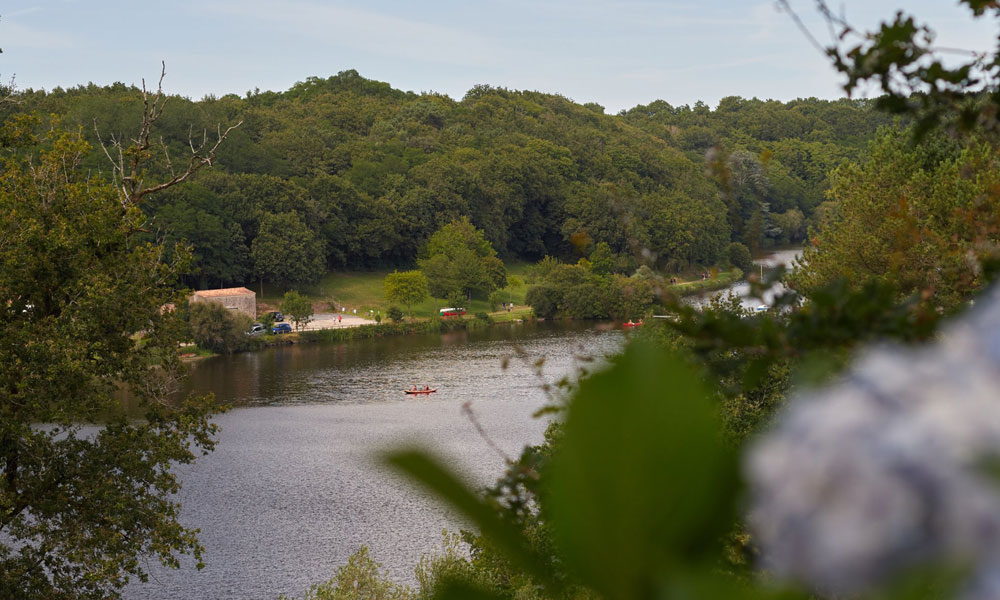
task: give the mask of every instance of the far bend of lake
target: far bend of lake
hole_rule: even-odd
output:
[[[458,530],[464,524],[428,496],[380,465],[378,452],[416,442],[438,454],[476,486],[490,485],[503,471],[504,462],[485,442],[461,409],[467,400],[487,434],[509,456],[516,457],[524,445],[540,442],[547,423],[530,415],[548,401],[540,386],[593,364],[579,363],[577,356],[601,357],[617,352],[623,340],[621,331],[601,331],[585,325],[528,324],[469,333],[386,338],[339,344],[302,344],[235,356],[207,359],[195,365],[188,380],[188,391],[211,392],[234,409],[214,419],[222,427],[215,452],[178,471],[183,482],[181,522],[200,529],[207,567],[198,572],[188,559],[181,570],[154,568],[150,583],[129,585],[127,599],[274,599],[281,593],[300,597],[309,585],[328,579],[363,544],[398,582],[413,584],[413,566],[440,542],[442,529]],[[414,399],[401,393],[415,384],[439,388],[438,393]],[[535,375],[533,363],[544,356],[544,382]],[[514,355],[519,347],[528,357],[510,360],[507,370],[502,369],[503,358]]]

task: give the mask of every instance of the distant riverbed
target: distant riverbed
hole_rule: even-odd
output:
[[[190,392],[214,392],[219,400],[237,407],[214,420],[223,427],[216,451],[181,470],[182,523],[201,529],[200,539],[206,547],[206,568],[197,572],[188,560],[181,571],[156,569],[150,583],[130,585],[125,596],[130,600],[207,598],[274,599],[279,594],[301,595],[309,585],[329,578],[354,550],[366,544],[397,581],[412,583],[414,564],[440,541],[442,528],[457,529],[461,524],[433,500],[381,466],[377,453],[405,444],[418,444],[432,449],[477,486],[489,485],[503,471],[504,463],[477,432],[460,407],[467,400],[490,438],[509,456],[516,456],[524,445],[540,442],[546,423],[530,416],[548,400],[539,386],[591,364],[578,361],[579,356],[603,356],[619,350],[624,334],[571,323],[541,323],[431,336],[412,336],[354,341],[349,344],[302,344],[201,361],[193,367],[187,386]],[[406,397],[401,390],[426,383],[441,390],[427,398]],[[535,376],[533,362],[545,356],[543,378]],[[519,353],[504,370],[502,361]]]

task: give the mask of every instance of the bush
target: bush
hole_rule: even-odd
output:
[[[445,300],[448,306],[456,308],[464,307],[467,301],[465,294],[459,292],[455,292],[448,295]]]
[[[488,299],[490,306],[491,310],[495,310],[502,304],[506,301],[507,294],[500,290],[496,290],[491,292]]]
[[[475,318],[481,321],[488,322],[486,323],[492,322],[492,320],[490,316],[485,312],[479,312],[475,313]]]
[[[390,306],[387,311],[387,315],[393,322],[398,323],[403,320],[404,313],[399,307],[395,306]]]
[[[738,242],[734,242],[729,245],[728,252],[728,258],[731,265],[737,267],[744,273],[751,273],[753,268],[753,263],[750,251],[744,244]]]
[[[219,353],[229,354],[247,349],[253,345],[254,338],[247,335],[247,331],[251,328],[253,321],[248,315],[228,309],[221,305],[213,302],[197,302],[190,305],[189,323],[194,341],[201,347]]]
[[[564,295],[563,300],[568,314],[575,319],[593,319],[606,318],[608,313],[604,297],[596,285],[588,283],[570,286]]]
[[[530,288],[527,293],[525,301],[532,309],[535,315],[540,318],[551,318],[556,315],[563,295],[556,288],[543,284]]]
[[[411,600],[414,594],[406,587],[395,583],[379,564],[372,559],[366,546],[362,547],[350,556],[347,563],[336,570],[334,577],[326,582],[314,585],[305,593],[304,600]],[[278,600],[291,600],[282,594]]]

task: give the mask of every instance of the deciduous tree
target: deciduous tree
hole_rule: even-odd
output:
[[[260,230],[251,247],[251,255],[253,260],[255,273],[262,279],[274,282],[282,286],[313,283],[319,280],[325,271],[323,243],[295,212],[276,214],[265,214],[261,219]]]
[[[202,551],[193,531],[177,522],[179,505],[172,497],[180,485],[171,468],[213,448],[215,427],[207,419],[213,411],[211,397],[180,400],[171,395],[180,369],[176,346],[185,333],[177,313],[167,306],[187,302],[175,285],[189,255],[179,247],[165,263],[163,246],[140,241],[147,222],[139,206],[148,193],[168,186],[138,176],[126,148],[116,187],[87,177],[77,162],[91,150],[79,135],[50,130],[45,140],[35,140],[24,119],[5,122],[3,139],[8,152],[0,168],[0,427],[0,598],[117,598],[130,577],[147,578],[147,560],[177,567],[179,554],[192,554],[200,562]],[[144,412],[144,420],[125,415],[118,398],[122,390],[129,392]],[[144,155],[149,122],[143,121],[136,155]],[[163,183],[182,181],[187,176],[178,172]],[[42,148],[34,157],[25,150],[38,144]]]
[[[312,320],[314,313],[312,303],[309,299],[302,296],[296,290],[291,290],[286,292],[280,305],[281,310],[290,317],[295,324],[296,330],[305,325]]]
[[[428,281],[424,273],[418,270],[412,270],[404,272],[394,272],[387,275],[383,283],[385,296],[388,301],[394,303],[398,302],[406,305],[408,314],[412,320],[411,305],[421,302],[428,297]]]

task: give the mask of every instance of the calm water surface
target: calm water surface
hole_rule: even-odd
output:
[[[481,332],[381,339],[340,345],[299,345],[201,362],[192,371],[188,385],[192,392],[209,392],[237,407],[215,419],[222,429],[216,451],[181,471],[182,523],[201,529],[200,539],[206,548],[206,568],[197,572],[188,561],[180,571],[156,569],[150,583],[130,586],[126,597],[133,600],[207,598],[272,599],[281,593],[299,595],[311,584],[328,579],[353,551],[365,544],[396,580],[412,584],[416,562],[440,541],[443,528],[458,529],[462,524],[434,501],[382,467],[376,456],[386,449],[414,443],[433,449],[474,484],[488,485],[503,471],[503,461],[486,443],[460,408],[467,400],[491,439],[512,457],[526,444],[539,443],[546,424],[530,415],[547,401],[540,384],[575,372],[583,364],[577,356],[605,356],[621,347],[622,332],[579,327],[528,325]],[[400,390],[427,383],[441,391],[428,397],[408,398]],[[546,360],[541,380],[531,364],[543,356]],[[506,371],[501,364],[519,349],[525,357],[511,359]]]

